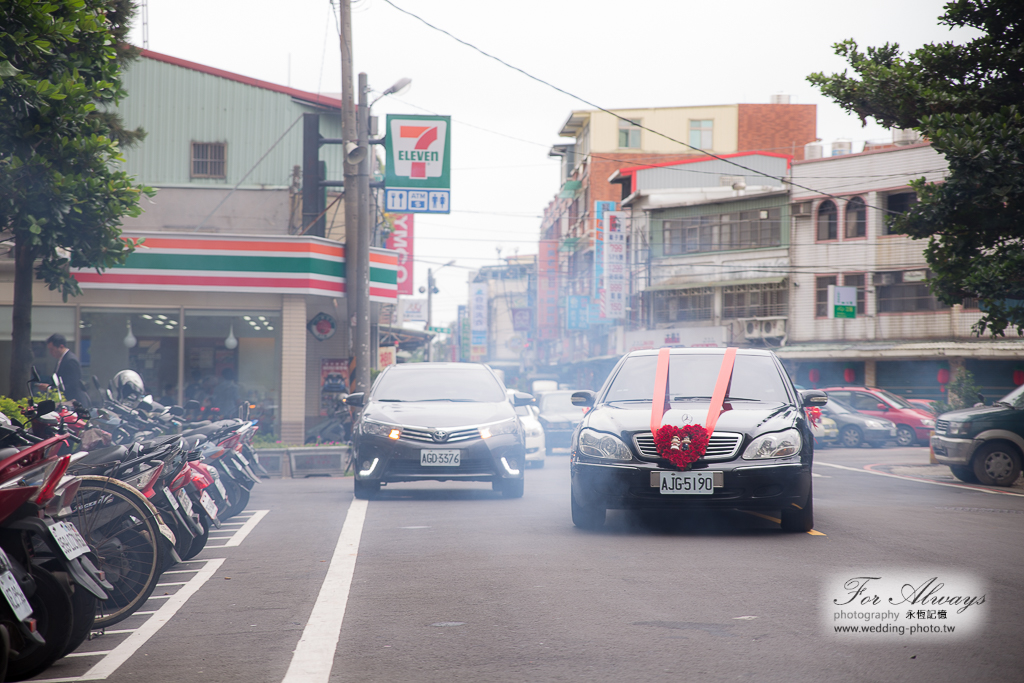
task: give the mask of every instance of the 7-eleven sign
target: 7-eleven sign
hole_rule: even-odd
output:
[[[448,213],[450,188],[450,116],[387,115],[385,192],[387,210],[391,212],[420,213]]]

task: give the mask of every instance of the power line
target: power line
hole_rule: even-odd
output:
[[[786,180],[784,176],[774,176],[749,167],[712,152],[700,149],[666,134],[638,123],[549,82],[501,59],[433,24],[421,17],[396,5],[392,0],[384,0],[384,2],[398,11],[419,21],[430,28],[443,34],[463,45],[498,63],[554,90],[625,122],[694,151],[757,175],[779,181],[789,185],[838,200],[843,198],[830,193]],[[867,205],[871,208],[887,213],[896,213],[883,208]]]

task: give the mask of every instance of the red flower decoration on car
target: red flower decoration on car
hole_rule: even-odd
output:
[[[687,425],[681,428],[670,425],[662,425],[654,435],[654,442],[660,456],[668,460],[674,465],[685,470],[705,454],[709,441],[709,435],[706,429],[699,425]]]
[[[822,413],[820,407],[809,407],[805,409],[808,418],[813,426],[817,426],[821,423],[822,417]]]

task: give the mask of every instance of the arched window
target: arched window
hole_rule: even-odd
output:
[[[855,197],[847,203],[845,210],[845,227],[844,234],[846,238],[858,238],[866,236],[866,224],[867,220],[866,205],[863,199],[859,197]]]
[[[826,200],[820,204],[818,209],[817,230],[817,238],[819,241],[830,240],[834,240],[838,238],[837,225],[838,213],[835,203],[830,200]]]

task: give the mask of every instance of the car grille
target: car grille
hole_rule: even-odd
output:
[[[948,430],[949,426],[949,422],[945,420],[937,420],[935,424],[935,429],[936,433],[941,434],[945,434]]]
[[[435,430],[425,428],[409,427],[402,427],[400,439],[405,440],[438,444],[451,443],[480,438],[479,428],[473,428],[450,430],[443,430],[449,435],[445,440],[434,440],[434,434]]]
[[[718,461],[732,459],[736,454],[743,439],[743,435],[738,433],[716,432],[711,435],[704,457],[702,461]],[[643,458],[659,459],[652,432],[641,432],[634,435],[634,443]]]
[[[494,460],[487,458],[463,456],[459,466],[444,467],[438,466],[422,467],[418,460],[392,459],[389,463],[384,475],[418,475],[425,476],[495,474]]]

